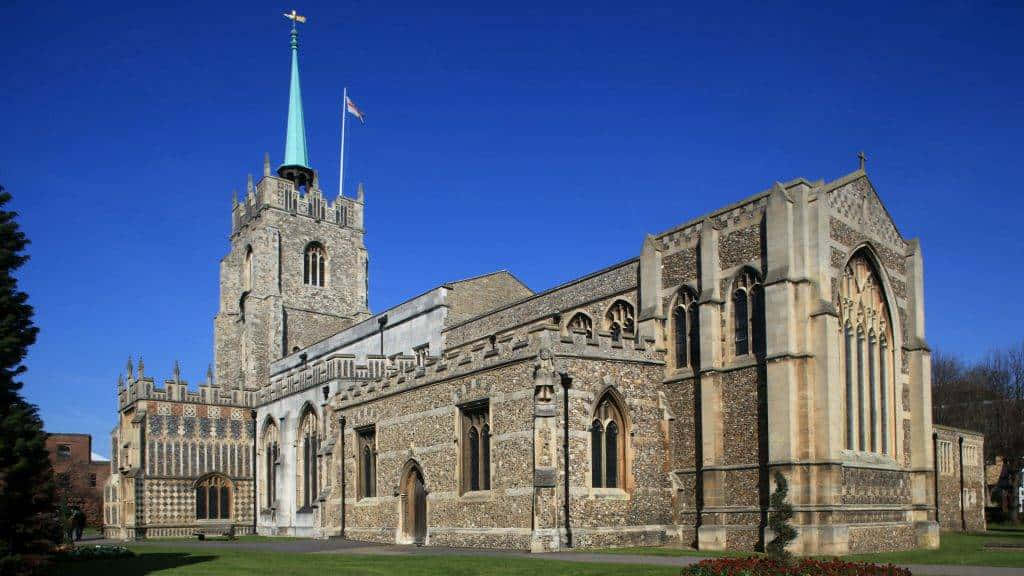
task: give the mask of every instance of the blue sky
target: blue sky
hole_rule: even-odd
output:
[[[536,290],[545,288],[637,254],[644,237],[791,178],[834,179],[857,168],[856,151],[867,151],[869,174],[905,237],[921,237],[925,259],[928,337],[934,347],[971,358],[1019,340],[1020,313],[1005,300],[1022,282],[1020,136],[1024,131],[1024,44],[1020,40],[1024,3],[836,3],[410,2],[301,2],[293,6],[310,18],[301,35],[301,66],[310,156],[326,190],[337,190],[339,98],[344,85],[367,115],[366,126],[353,126],[346,170],[347,190],[366,182],[371,307],[377,311],[445,281],[507,267]],[[1,109],[0,181],[13,195],[33,256],[19,277],[36,311],[41,334],[28,359],[25,394],[40,406],[49,431],[92,432],[97,451],[106,454],[115,417],[115,382],[129,354],[144,356],[148,372],[163,380],[179,358],[186,380],[199,382],[212,358],[212,319],[217,310],[218,260],[226,253],[231,189],[244,189],[247,172],[259,175],[265,150],[277,166],[283,155],[288,83],[288,24],[280,14],[292,5],[251,1],[234,3],[82,3],[6,2],[0,46]]]

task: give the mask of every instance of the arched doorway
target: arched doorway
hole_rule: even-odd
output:
[[[402,525],[403,538],[405,542],[421,545],[425,543],[426,535],[426,494],[425,483],[422,471],[417,463],[410,461],[406,466],[406,471],[402,485],[403,520]]]

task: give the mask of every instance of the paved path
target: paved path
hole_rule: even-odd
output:
[[[197,541],[166,541],[154,540],[133,543],[144,546],[155,546],[168,545],[201,548],[229,548],[298,553],[350,554],[400,556],[423,555],[457,555],[495,557],[509,557],[612,564],[648,565],[682,567],[695,564],[704,558],[696,556],[663,556],[585,552],[557,552],[540,554],[518,551],[460,548],[403,546],[368,543],[336,538],[324,540],[288,539],[255,541],[247,540],[227,541],[219,540]],[[1024,576],[1024,569],[974,566],[924,565],[901,565],[909,568],[914,576]],[[107,540],[90,540],[82,544],[120,544],[123,542]]]

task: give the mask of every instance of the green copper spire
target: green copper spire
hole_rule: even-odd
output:
[[[283,166],[299,166],[309,168],[308,156],[299,76],[298,59],[298,33],[294,19],[291,34],[291,72],[286,145]]]

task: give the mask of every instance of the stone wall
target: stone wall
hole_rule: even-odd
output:
[[[530,296],[534,293],[514,276],[505,270],[448,284],[450,290],[447,295],[447,301],[451,308],[445,326],[452,326]]]
[[[984,453],[984,437],[980,433],[935,425],[935,447],[938,485],[937,502],[939,523],[943,529],[950,530],[984,531],[986,526],[984,511],[985,504]]]
[[[445,333],[447,346],[455,346],[474,340],[486,337],[501,330],[507,330],[581,305],[585,303],[634,289],[637,283],[638,260],[633,259],[538,294],[497,310],[491,313],[448,328]]]

